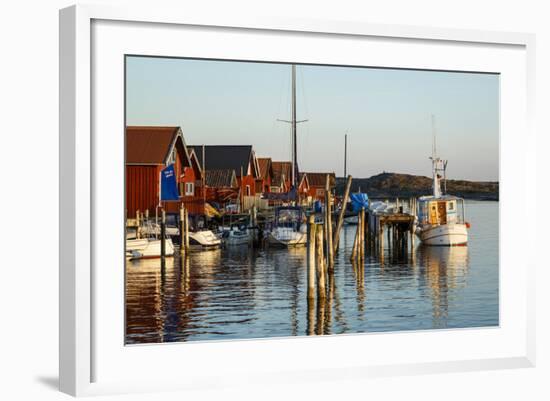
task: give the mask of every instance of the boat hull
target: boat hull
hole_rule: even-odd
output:
[[[133,260],[138,259],[157,258],[161,258],[161,240],[143,240],[147,243],[138,247],[134,246],[132,250],[127,248],[127,254],[129,258]],[[174,255],[174,247],[171,239],[167,238],[165,241],[165,256],[169,257]]]
[[[468,236],[466,224],[445,224],[434,226],[430,225],[418,226],[416,230],[416,234],[424,245],[435,246],[457,246],[466,245],[468,241]]]
[[[277,230],[270,232],[267,239],[270,246],[277,247],[290,247],[305,246],[307,241],[307,233],[299,231],[287,230],[281,229],[277,229]]]
[[[211,248],[217,248],[221,246],[221,241],[212,231],[208,230],[202,230],[204,231],[189,232],[190,245],[194,247]]]

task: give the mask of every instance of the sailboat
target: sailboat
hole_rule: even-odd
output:
[[[299,206],[282,206],[275,209],[275,219],[272,229],[268,232],[267,237],[268,243],[273,246],[281,246],[285,247],[302,246],[306,244],[307,238],[307,228],[302,210]],[[297,123],[308,121],[306,120],[297,121],[296,116],[296,67],[293,63],[291,70],[292,72],[292,101],[291,120],[280,120],[291,124],[292,130],[292,161],[291,176],[292,188],[289,194],[294,194],[294,205],[298,197],[297,184],[298,179],[297,156]]]
[[[432,183],[433,194],[428,196],[423,196],[418,198],[417,207],[417,214],[418,220],[415,232],[423,244],[427,245],[444,246],[449,246],[466,245],[468,241],[468,231],[469,225],[465,220],[465,210],[464,199],[444,193],[441,189],[441,182],[442,178],[446,183],[446,174],[447,160],[442,159],[437,156],[436,147],[436,139],[434,118],[432,115],[433,144],[432,145],[432,171],[433,185]]]

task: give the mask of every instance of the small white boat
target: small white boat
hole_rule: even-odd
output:
[[[221,238],[224,244],[231,246],[246,245],[250,243],[250,233],[248,229],[241,230],[235,227],[231,228],[226,230],[223,230],[221,234]]]
[[[432,187],[433,191],[433,195],[418,198],[417,207],[416,211],[418,220],[415,232],[423,244],[434,246],[449,246],[466,245],[468,241],[468,235],[467,230],[470,224],[465,221],[465,207],[463,199],[455,196],[443,194],[441,189],[440,182],[441,178],[446,179],[446,171],[447,161],[443,160],[436,156],[435,141],[435,128],[434,130],[434,142],[432,150],[432,166],[433,182]]]
[[[136,239],[134,240],[128,240],[126,244],[126,254],[129,259],[161,258],[161,239]],[[165,256],[174,256],[174,247],[172,242],[170,238],[166,238],[165,243]]]
[[[295,207],[289,206],[276,208],[274,226],[268,234],[267,239],[270,246],[287,247],[304,246],[307,241],[307,225],[302,220],[302,211],[300,207]]]
[[[199,246],[203,248],[216,248],[221,245],[221,241],[212,231],[208,230],[201,230],[197,231],[189,232],[189,242],[190,246]]]

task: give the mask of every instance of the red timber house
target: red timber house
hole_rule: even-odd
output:
[[[267,193],[271,192],[271,187],[273,178],[272,159],[270,158],[257,158],[260,174],[260,178],[256,182],[256,192]]]
[[[200,170],[194,166],[185,143],[181,127],[141,126],[127,126],[126,131],[126,160],[125,164],[126,200],[126,210],[127,216],[135,216],[137,209],[144,213],[147,209],[151,215],[155,215],[155,210],[159,204],[160,174],[161,170],[173,163],[181,196],[179,201],[163,201],[162,205],[168,213],[174,213],[178,211],[182,202],[186,204],[190,201],[189,210],[191,214],[203,214],[204,205],[196,201],[202,200],[196,193],[191,194],[191,188],[195,192],[197,176],[200,181]]]
[[[317,173],[308,172],[304,174],[306,174],[308,179],[309,188],[308,192],[312,199],[313,200],[319,200],[324,202],[326,184],[326,180],[327,174],[329,175],[329,184],[331,193],[334,189],[336,184],[336,178],[335,173]]]
[[[260,177],[260,173],[258,163],[251,145],[197,145],[188,147],[195,152],[200,165],[207,176],[209,176],[208,170],[227,171],[222,174],[229,174],[228,170],[234,172],[237,182],[237,192],[245,196],[256,196],[256,182]],[[224,179],[223,183],[230,182],[230,181]],[[208,188],[208,193],[213,188]],[[229,176],[224,177],[230,180]],[[217,182],[215,180],[210,182]]]
[[[273,174],[271,182],[270,192],[289,192],[291,185],[291,179],[292,163],[285,161],[273,161],[271,165],[272,165],[272,172]]]

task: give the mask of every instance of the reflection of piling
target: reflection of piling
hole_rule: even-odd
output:
[[[315,231],[315,235],[316,239],[315,243],[316,253],[317,278],[317,292],[319,298],[325,298],[326,294],[325,277],[325,265],[323,247],[323,227],[317,227]]]
[[[360,222],[360,228],[358,227],[359,233],[360,231],[360,240],[358,245],[360,246],[359,252],[360,250],[359,255],[361,263],[364,261],[365,251],[364,235],[365,221],[365,209],[361,207],[360,217],[361,215]]]
[[[307,294],[308,300],[314,298],[315,294],[315,268],[316,236],[316,227],[314,214],[312,214],[308,217],[307,246],[307,252],[308,284],[308,290]]]

